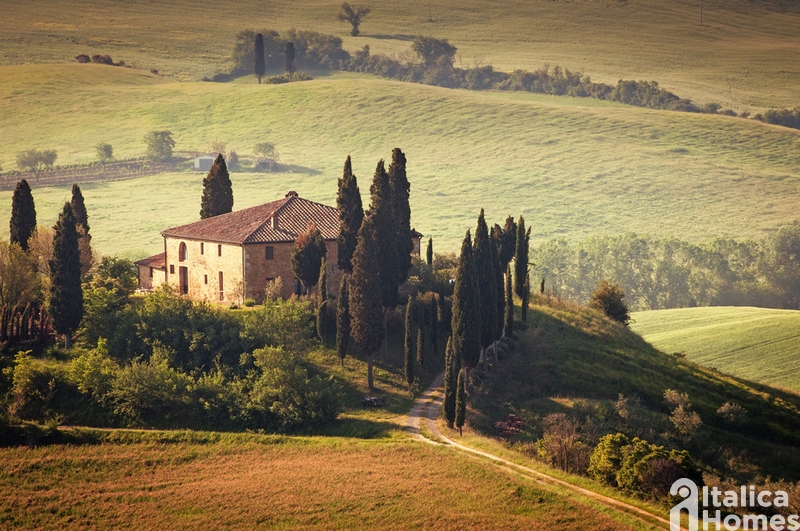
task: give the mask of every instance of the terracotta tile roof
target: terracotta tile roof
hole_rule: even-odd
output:
[[[338,210],[335,208],[298,197],[296,193],[290,192],[285,198],[268,203],[218,216],[181,226],[167,229],[161,232],[163,236],[239,244],[293,242],[306,228],[309,222],[314,222],[326,240],[336,239],[339,227]],[[277,227],[273,227],[273,218],[277,218]]]
[[[166,261],[165,260],[165,253],[163,252],[158,254],[151,256],[135,262],[135,265],[139,265],[147,267],[161,268],[165,268]]]

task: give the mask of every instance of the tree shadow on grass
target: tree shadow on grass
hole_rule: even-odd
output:
[[[413,41],[415,37],[414,35],[404,34],[366,34],[362,33],[361,36],[382,40],[392,40],[409,41]]]

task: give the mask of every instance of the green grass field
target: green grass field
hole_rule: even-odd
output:
[[[666,352],[684,352],[688,359],[738,377],[800,392],[800,312],[747,307],[708,307],[637,312],[631,315],[635,321],[630,327],[656,347]]]
[[[703,241],[713,236],[755,238],[798,219],[795,205],[800,201],[800,132],[730,117],[655,111],[590,100],[523,94],[482,93],[406,84],[350,75],[288,85],[178,83],[127,68],[78,65],[0,67],[0,124],[5,134],[0,165],[11,170],[17,152],[33,147],[57,149],[60,164],[91,162],[96,142],[111,142],[118,158],[144,155],[143,135],[151,129],[172,129],[180,151],[203,151],[211,140],[218,139],[245,155],[257,141],[271,140],[295,171],[281,174],[238,173],[232,176],[236,209],[272,200],[293,189],[310,199],[333,204],[344,158],[350,152],[365,195],[377,160],[399,145],[408,154],[413,226],[436,241],[438,250],[455,250],[465,229],[472,226],[482,206],[492,222],[524,213],[536,241],[553,236],[580,237],[592,234],[631,231]],[[152,253],[161,249],[160,229],[198,219],[202,174],[186,172],[120,182],[83,185],[96,248],[105,253]],[[68,187],[40,188],[32,182],[40,223],[52,224],[69,191]],[[5,226],[10,210],[10,192],[0,193],[0,226]]]
[[[345,48],[353,52],[367,43],[374,53],[400,54],[409,51],[410,40],[418,33],[448,39],[462,51],[456,62],[468,67],[477,63],[493,65],[500,70],[533,69],[547,62],[582,71],[597,80],[615,84],[619,78],[655,80],[667,89],[702,103],[716,101],[739,110],[796,105],[800,80],[796,58],[800,50],[800,5],[792,0],[704,2],[704,26],[699,26],[698,2],[688,0],[666,3],[655,0],[598,0],[586,1],[512,0],[506,2],[467,0],[361,2],[373,9],[363,22],[359,38],[348,37],[349,27],[334,20],[339,0],[280,0],[264,2],[234,0],[153,2],[142,0],[120,3],[115,1],[43,0],[4,10],[5,31],[0,37],[0,64],[66,63],[79,53],[106,53],[146,70],[153,68],[181,80],[196,80],[225,68],[236,33],[243,28],[309,29],[343,36]]]

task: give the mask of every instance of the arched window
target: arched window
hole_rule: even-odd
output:
[[[187,247],[185,243],[181,242],[179,246],[179,254],[178,258],[180,262],[182,262],[186,260],[187,254]]]

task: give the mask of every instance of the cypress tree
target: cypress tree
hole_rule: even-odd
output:
[[[201,200],[201,205],[200,218],[204,219],[231,212],[233,205],[233,197],[231,181],[223,155],[219,154],[203,181],[203,192]]]
[[[500,261],[502,270],[505,271],[507,266],[513,258],[516,250],[517,230],[517,226],[512,216],[508,216],[503,227],[500,248]]]
[[[54,329],[65,336],[65,348],[71,348],[71,335],[80,325],[83,314],[83,296],[81,284],[81,273],[80,254],[78,244],[78,235],[73,210],[70,203],[65,203],[63,208],[54,227],[53,250],[53,256],[49,263],[51,276],[50,299],[50,315]]]
[[[456,386],[455,409],[455,425],[459,430],[459,434],[463,436],[462,428],[465,422],[466,406],[466,369],[459,371]]]
[[[430,337],[432,357],[435,363],[439,362],[438,361],[438,307],[437,294],[433,293],[431,305],[431,312],[429,325],[430,331]]]
[[[83,196],[78,184],[73,184],[71,194],[71,205],[74,214],[76,225],[83,227],[85,236],[89,235],[88,215]]]
[[[472,245],[470,232],[468,229],[463,242],[457,270],[452,303],[452,318],[451,331],[453,339],[453,348],[454,354],[465,367],[469,370],[475,367],[479,361],[480,347],[480,321],[478,316],[480,301],[475,277]]]
[[[480,343],[484,374],[488,373],[488,362],[486,349],[495,341],[497,308],[495,278],[492,254],[492,246],[489,236],[488,227],[485,221],[484,210],[481,209],[475,234],[474,255],[474,268],[479,300],[479,309]]]
[[[396,232],[398,281],[399,285],[404,283],[408,278],[408,274],[412,266],[412,260],[411,255],[414,249],[414,245],[411,235],[410,217],[411,213],[409,200],[410,196],[410,184],[407,178],[406,167],[406,158],[400,148],[395,148],[392,153],[392,161],[388,169],[388,174],[391,191],[393,213]]]
[[[284,49],[285,69],[289,77],[289,81],[291,81],[295,70],[295,45],[291,42],[287,42]]]
[[[319,305],[322,305],[328,299],[327,282],[326,259],[323,255],[321,262],[319,274],[319,282],[318,295]],[[323,244],[324,246],[324,239]]]
[[[492,268],[495,280],[495,297],[496,309],[494,323],[495,321],[494,352],[494,361],[498,362],[497,347],[497,342],[504,334],[504,325],[506,301],[503,271],[500,261],[500,254],[502,238],[502,230],[499,225],[495,224],[490,238],[491,242],[492,256]]]
[[[36,227],[36,214],[32,192],[27,182],[24,178],[16,186],[12,198],[10,225],[10,243],[17,243],[23,250],[27,251],[29,240]]]
[[[448,339],[445,351],[445,365],[444,388],[443,411],[448,427],[453,428],[455,419],[456,388],[457,382],[455,377],[460,369],[460,364],[453,351],[452,341],[452,337]]]
[[[382,316],[382,300],[381,296],[379,250],[381,244],[377,237],[375,215],[371,213],[366,216],[358,234],[358,241],[353,258],[353,271],[350,281],[350,312],[352,320],[351,330],[353,337],[368,360],[368,383],[370,391],[374,390],[372,370],[374,353],[378,350],[385,338],[384,320]]]
[[[323,257],[319,272],[319,282],[317,312],[317,333],[320,340],[323,344],[327,344],[328,333],[331,326],[329,315],[330,310],[327,298],[327,290],[326,283],[327,276],[325,264],[325,260]]]
[[[432,269],[433,263],[433,248],[432,237],[430,237],[428,243],[426,253],[427,263]]]
[[[425,355],[424,326],[420,326],[417,331],[416,346],[416,359],[417,363],[420,367],[424,367]]]
[[[340,358],[342,367],[344,367],[344,362],[347,352],[350,334],[349,288],[348,281],[348,275],[344,274],[342,278],[337,303],[337,317],[336,326],[337,330],[336,341],[336,346],[337,354]]]
[[[521,318],[524,323],[527,319],[527,314],[530,292],[530,274],[527,274],[525,282],[523,288],[523,295],[521,301]]]
[[[409,296],[405,311],[405,325],[404,348],[404,374],[410,390],[414,380],[414,346],[413,341],[412,298]]]
[[[513,331],[514,312],[512,284],[511,267],[509,263],[506,272],[506,305],[505,328],[506,335],[512,335]]]
[[[263,35],[259,33],[255,36],[254,65],[254,73],[258,80],[258,83],[261,84],[261,80],[264,75],[266,70],[265,65],[264,42]]]
[[[339,232],[337,238],[338,254],[337,259],[339,268],[347,273],[352,273],[351,259],[356,246],[358,232],[364,217],[362,201],[356,178],[352,171],[351,158],[348,154],[344,168],[343,177],[338,181],[337,206],[340,223]]]
[[[525,281],[528,274],[530,228],[526,232],[524,217],[520,216],[517,228],[516,248],[514,257],[515,265],[515,280],[514,289],[516,294],[521,298],[523,297],[524,287]]]
[[[371,201],[369,214],[374,216],[374,225],[377,239],[380,243],[379,251],[380,271],[379,275],[383,307],[388,310],[396,307],[398,298],[399,278],[397,234],[393,209],[392,191],[389,182],[389,177],[384,168],[384,162],[382,159],[377,165],[370,191],[371,195]]]

